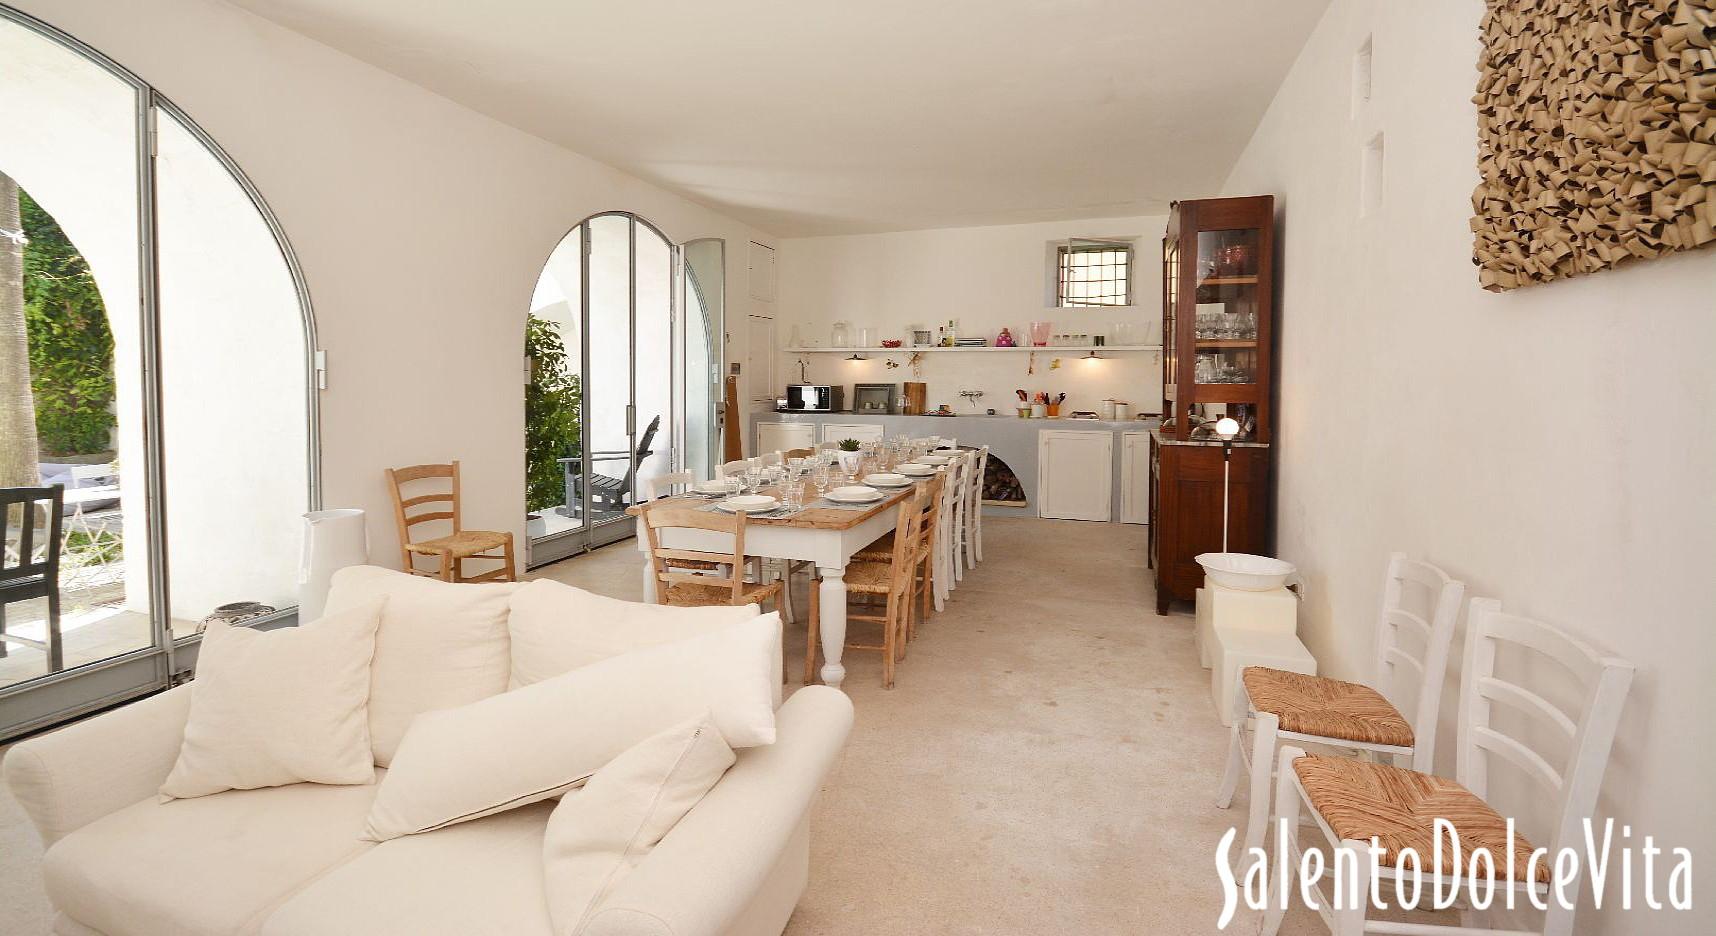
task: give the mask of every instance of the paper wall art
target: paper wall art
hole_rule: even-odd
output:
[[[1499,291],[1595,272],[1623,262],[1712,246],[1716,235],[1716,0],[1489,0],[1481,26],[1482,49],[1477,90],[1480,182],[1473,195],[1474,260],[1484,289]]]

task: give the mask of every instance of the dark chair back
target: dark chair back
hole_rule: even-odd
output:
[[[48,587],[57,588],[64,503],[63,499],[64,485],[33,487],[0,488],[0,544],[12,542],[14,522],[18,523],[16,561],[5,550],[0,550],[0,585],[19,583],[40,576]],[[41,560],[35,559],[36,511],[46,508],[48,537]]]

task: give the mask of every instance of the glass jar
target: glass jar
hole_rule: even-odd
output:
[[[845,348],[852,347],[851,341],[852,337],[849,323],[845,321],[837,321],[832,326],[830,348]]]

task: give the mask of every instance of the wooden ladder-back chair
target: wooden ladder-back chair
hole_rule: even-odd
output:
[[[0,657],[6,656],[9,642],[43,650],[47,658],[47,673],[54,673],[64,669],[61,634],[59,573],[63,544],[64,486],[56,484],[44,487],[0,488]],[[45,597],[47,612],[45,641],[6,633],[6,604]],[[38,543],[36,537],[38,513],[42,515],[46,537],[40,543],[41,558],[37,558]],[[17,517],[16,537],[13,532],[14,513]]]
[[[909,615],[904,622],[907,641],[915,637],[916,624],[928,619],[931,608],[931,592],[935,583],[934,559],[943,491],[946,478],[945,473],[936,473],[923,483],[924,505],[918,538],[920,542],[913,563],[914,580],[912,597],[916,608],[916,615]],[[896,533],[891,531],[854,555],[856,560],[876,562],[891,562],[895,547]],[[901,658],[905,654],[902,645]]]
[[[455,582],[516,581],[513,534],[509,532],[467,530],[463,529],[459,460],[446,464],[424,464],[385,471],[393,501],[402,555],[402,569],[413,574]],[[410,531],[413,526],[436,521],[451,521],[451,534],[413,542]],[[417,481],[450,481],[450,488],[406,497],[401,487]],[[464,573],[464,562],[472,558],[502,562],[499,568],[474,575]],[[432,571],[415,568],[416,555],[438,559],[438,568]],[[415,508],[445,504],[444,508],[412,513]]]
[[[708,511],[672,502],[652,502],[641,511],[658,604],[687,607],[756,604],[778,599],[782,582],[749,582],[745,578],[746,559],[744,545],[747,518],[743,512]],[[669,548],[662,547],[658,530],[672,528],[721,534],[732,544],[729,550]],[[704,571],[686,571],[689,567]]]
[[[1354,894],[1368,894],[1373,870],[1381,893],[1397,893],[1397,879],[1418,880],[1400,889],[1423,894],[1422,908],[1436,892],[1491,893],[1494,908],[1509,906],[1505,890],[1513,891],[1513,906],[1527,906],[1531,890],[1549,909],[1526,929],[1495,929],[1480,908],[1463,908],[1459,925],[1366,922],[1367,898],[1335,910],[1322,900],[1318,910],[1334,936],[1379,933],[1572,936],[1576,910],[1551,894],[1551,880],[1562,894],[1579,894],[1587,863],[1575,862],[1571,880],[1561,881],[1559,855],[1566,849],[1586,854],[1584,826],[1593,814],[1635,668],[1629,661],[1605,655],[1550,624],[1503,612],[1499,600],[1474,598],[1470,606],[1460,692],[1455,779],[1354,758],[1313,755],[1290,745],[1279,753],[1274,827],[1288,829],[1286,854],[1275,856],[1270,905],[1259,932],[1274,936],[1286,911],[1278,896],[1288,892],[1301,853],[1300,836],[1322,836],[1328,847],[1348,854],[1339,860],[1325,848],[1325,866],[1339,867],[1352,858]],[[1507,787],[1519,800],[1548,804],[1546,852],[1533,861],[1534,844],[1516,827],[1510,840],[1507,817],[1489,802],[1491,768],[1504,768],[1518,784]],[[1459,856],[1444,842],[1443,867],[1434,867],[1436,818],[1448,820],[1459,840]],[[1465,888],[1478,848],[1488,850],[1495,881]],[[1373,837],[1383,852],[1374,869],[1367,854]],[[1410,847],[1419,858],[1409,871],[1400,855]],[[1555,691],[1519,682],[1520,677],[1551,682]],[[1315,825],[1300,827],[1300,814],[1308,808]]]
[[[902,657],[911,609],[916,559],[922,549],[920,533],[924,515],[925,490],[917,488],[900,502],[892,553],[888,562],[851,561],[845,568],[843,578],[848,595],[885,596],[886,603],[883,615],[847,613],[848,620],[881,622],[883,639],[880,644],[845,644],[847,649],[881,651],[883,658],[883,688],[893,689],[896,660]],[[820,574],[811,583],[805,678],[807,686],[814,679],[820,622]]]

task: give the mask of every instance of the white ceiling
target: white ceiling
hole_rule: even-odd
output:
[[[469,0],[231,0],[238,5],[541,137],[582,152],[783,237],[1162,213],[1170,199],[1215,192],[1329,0]]]

